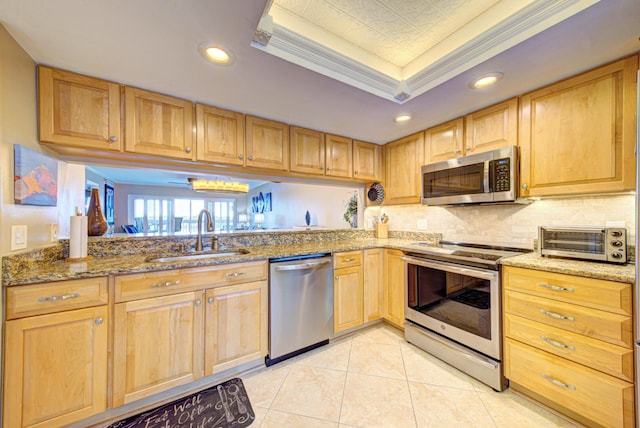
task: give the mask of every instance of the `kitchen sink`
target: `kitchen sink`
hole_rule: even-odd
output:
[[[248,254],[249,252],[243,249],[227,249],[223,250],[216,250],[200,252],[182,253],[150,256],[144,260],[147,262],[162,263],[180,261],[200,260],[205,259],[219,258],[239,255]]]

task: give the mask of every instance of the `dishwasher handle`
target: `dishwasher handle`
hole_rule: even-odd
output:
[[[275,268],[276,271],[293,271],[306,270],[331,263],[331,260],[322,260],[324,261],[315,262],[311,263],[297,264],[277,266]]]

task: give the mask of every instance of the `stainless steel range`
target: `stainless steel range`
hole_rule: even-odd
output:
[[[405,302],[405,339],[499,391],[504,390],[507,385],[503,374],[501,333],[501,292],[499,259],[519,254],[527,250],[482,245],[455,243],[443,241],[439,247],[419,242],[411,244],[412,250],[405,250]]]

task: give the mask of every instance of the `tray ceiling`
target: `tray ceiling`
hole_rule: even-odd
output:
[[[567,1],[545,0],[282,0],[273,0],[268,2],[251,45],[286,60],[384,98],[402,103],[427,91],[453,77],[535,35],[594,4],[600,0],[573,0]]]

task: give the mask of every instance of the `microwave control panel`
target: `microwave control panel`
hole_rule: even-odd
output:
[[[493,192],[501,192],[505,191],[507,192],[511,190],[510,175],[510,171],[511,167],[509,158],[497,159],[499,160],[492,161],[494,169]]]

